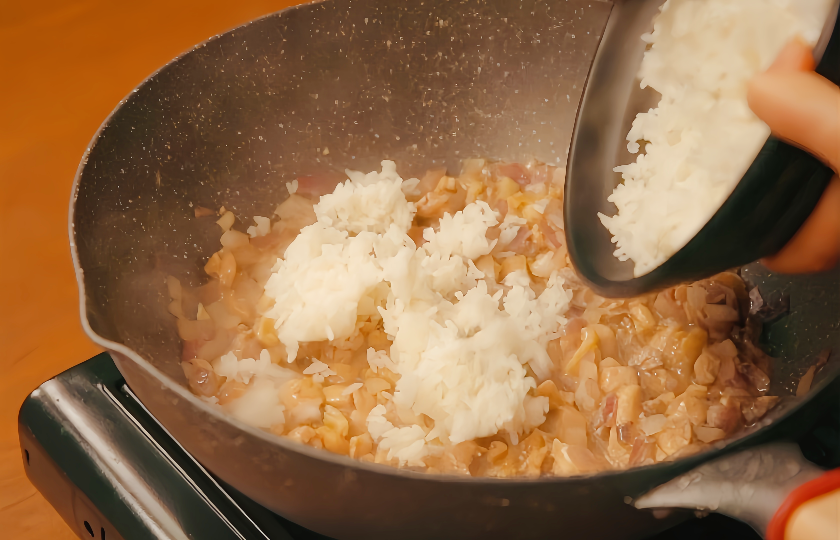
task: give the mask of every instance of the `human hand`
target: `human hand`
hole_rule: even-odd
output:
[[[787,45],[770,68],[752,80],[749,87],[748,100],[751,109],[768,125],[776,136],[817,156],[836,172],[840,171],[840,88],[814,72],[815,64],[811,49],[800,40],[794,40]],[[805,273],[829,270],[840,261],[840,179],[835,175],[814,211],[790,242],[778,253],[761,261],[771,270],[783,273]]]

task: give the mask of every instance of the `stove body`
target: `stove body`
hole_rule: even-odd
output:
[[[329,540],[324,536],[307,530],[262,507],[211,475],[169,435],[133,394],[106,352],[44,383],[28,397],[20,411],[19,430],[26,475],[80,538],[103,540],[177,539],[252,540]],[[759,538],[747,525],[718,515],[692,519],[656,536],[650,540],[688,540],[709,538],[749,540]],[[840,466],[840,410],[831,409],[826,411],[811,431],[799,441],[805,456],[823,467]],[[377,538],[376,525],[371,523],[370,538]]]

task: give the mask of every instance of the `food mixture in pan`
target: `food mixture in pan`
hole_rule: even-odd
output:
[[[309,177],[287,183],[289,194],[272,215],[238,226],[233,212],[220,210],[221,250],[207,256],[207,284],[191,290],[169,277],[170,306],[183,341],[183,369],[193,391],[241,421],[311,446],[365,461],[434,472],[499,477],[584,474],[650,464],[690,454],[759,420],[776,402],[768,393],[769,358],[753,345],[755,330],[747,321],[749,291],[737,273],[725,273],[708,280],[633,299],[609,300],[592,293],[577,277],[566,255],[562,211],[564,170],[537,164],[525,165],[466,160],[458,177],[431,170],[421,179],[402,180],[393,162],[382,161],[382,172],[346,172],[349,178],[337,186]]]

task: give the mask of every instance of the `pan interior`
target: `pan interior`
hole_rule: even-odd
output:
[[[492,158],[518,162],[534,160],[564,167],[579,102],[601,34],[613,5],[604,1],[576,0],[560,3],[462,1],[386,1],[368,5],[346,0],[303,5],[261,19],[202,44],[153,75],[113,113],[93,143],[77,181],[71,228],[81,273],[85,315],[94,335],[127,346],[168,376],[181,382],[180,344],[168,306],[164,277],[172,274],[188,285],[200,285],[206,278],[202,269],[207,257],[218,249],[218,232],[193,216],[196,207],[232,209],[244,229],[254,215],[269,215],[286,195],[285,182],[306,175],[377,170],[382,159],[395,160],[402,176],[408,178],[442,166],[457,174],[464,158]]]

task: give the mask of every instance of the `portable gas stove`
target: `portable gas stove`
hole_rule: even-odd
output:
[[[282,539],[306,540],[327,538],[288,521],[257,504],[211,475],[177,443],[136,398],[107,353],[103,353],[44,383],[25,400],[19,415],[19,434],[27,476],[80,538],[104,540],[165,539]],[[748,525],[714,514],[702,519],[692,519],[675,528],[656,536],[652,540],[737,539],[746,540],[759,538]],[[815,428],[799,442],[807,458],[824,467],[840,466],[840,410],[829,410]]]

